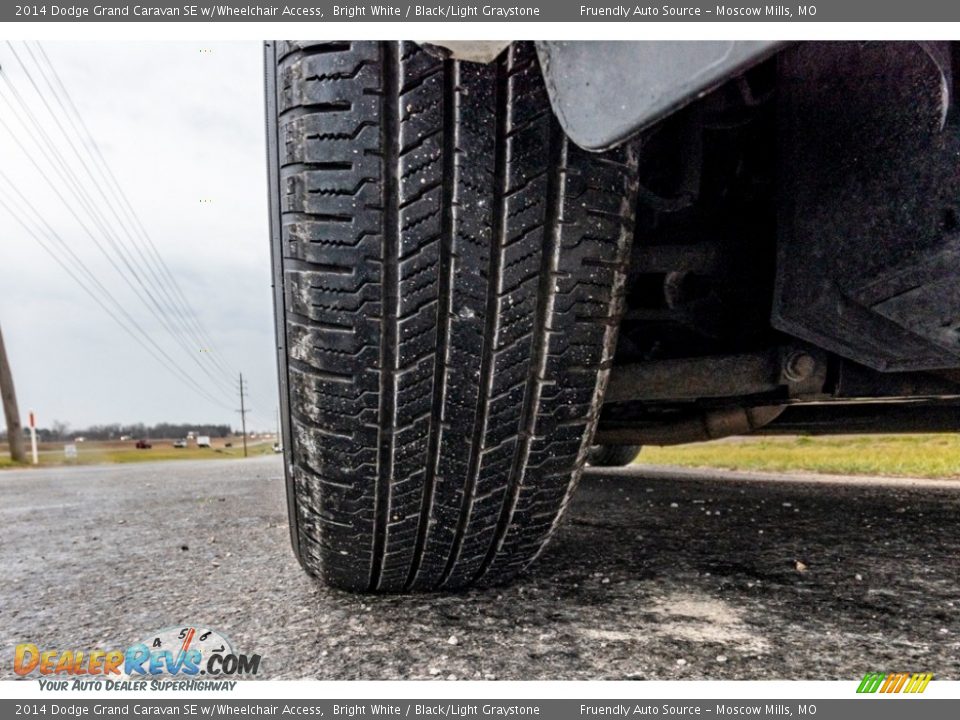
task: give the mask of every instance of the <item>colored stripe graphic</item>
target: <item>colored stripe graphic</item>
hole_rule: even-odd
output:
[[[875,693],[888,694],[905,693],[916,694],[923,693],[929,683],[933,678],[932,673],[866,673],[855,692],[869,694]]]
[[[857,690],[857,693],[875,693],[879,688],[885,677],[885,674],[881,673],[867,673],[864,677],[860,685]]]
[[[922,693],[934,676],[930,673],[918,673],[913,675],[910,682],[904,692],[909,693]]]

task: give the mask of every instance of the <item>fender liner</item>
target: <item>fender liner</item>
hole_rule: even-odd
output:
[[[564,130],[573,142],[588,151],[603,151],[616,146],[667,115],[770,56],[787,44],[782,42],[760,41],[656,41],[630,42],[594,41],[540,41],[536,45],[552,107]]]

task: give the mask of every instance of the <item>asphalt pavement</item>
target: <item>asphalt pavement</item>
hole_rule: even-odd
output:
[[[373,679],[859,679],[865,672],[926,671],[941,679],[960,679],[960,483],[748,474],[644,467],[587,472],[564,525],[536,565],[510,586],[452,594],[374,597],[347,594],[323,587],[303,574],[289,547],[281,460],[265,456],[244,461],[187,461],[109,466],[0,471],[0,579],[0,677],[11,678],[13,646],[21,641],[58,649],[124,648],[161,628],[191,623],[219,629],[238,651],[263,655],[260,678]]]

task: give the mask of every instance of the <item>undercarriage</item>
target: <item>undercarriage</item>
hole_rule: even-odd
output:
[[[960,429],[960,243],[957,202],[960,177],[953,69],[958,50],[952,43],[808,43],[789,47],[644,131],[640,137],[640,186],[625,312],[595,442],[606,445],[676,444],[747,433],[951,432]]]

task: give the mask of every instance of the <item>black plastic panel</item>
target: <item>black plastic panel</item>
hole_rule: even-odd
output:
[[[960,236],[957,217],[960,210],[960,127],[952,104],[951,45],[944,43],[801,43],[779,55],[780,159],[778,276],[773,316],[774,327],[881,371],[960,367]]]
[[[544,41],[536,44],[553,108],[568,136],[583,149],[598,151],[608,149],[629,138],[641,130],[774,53],[783,44],[767,41],[626,42]]]

